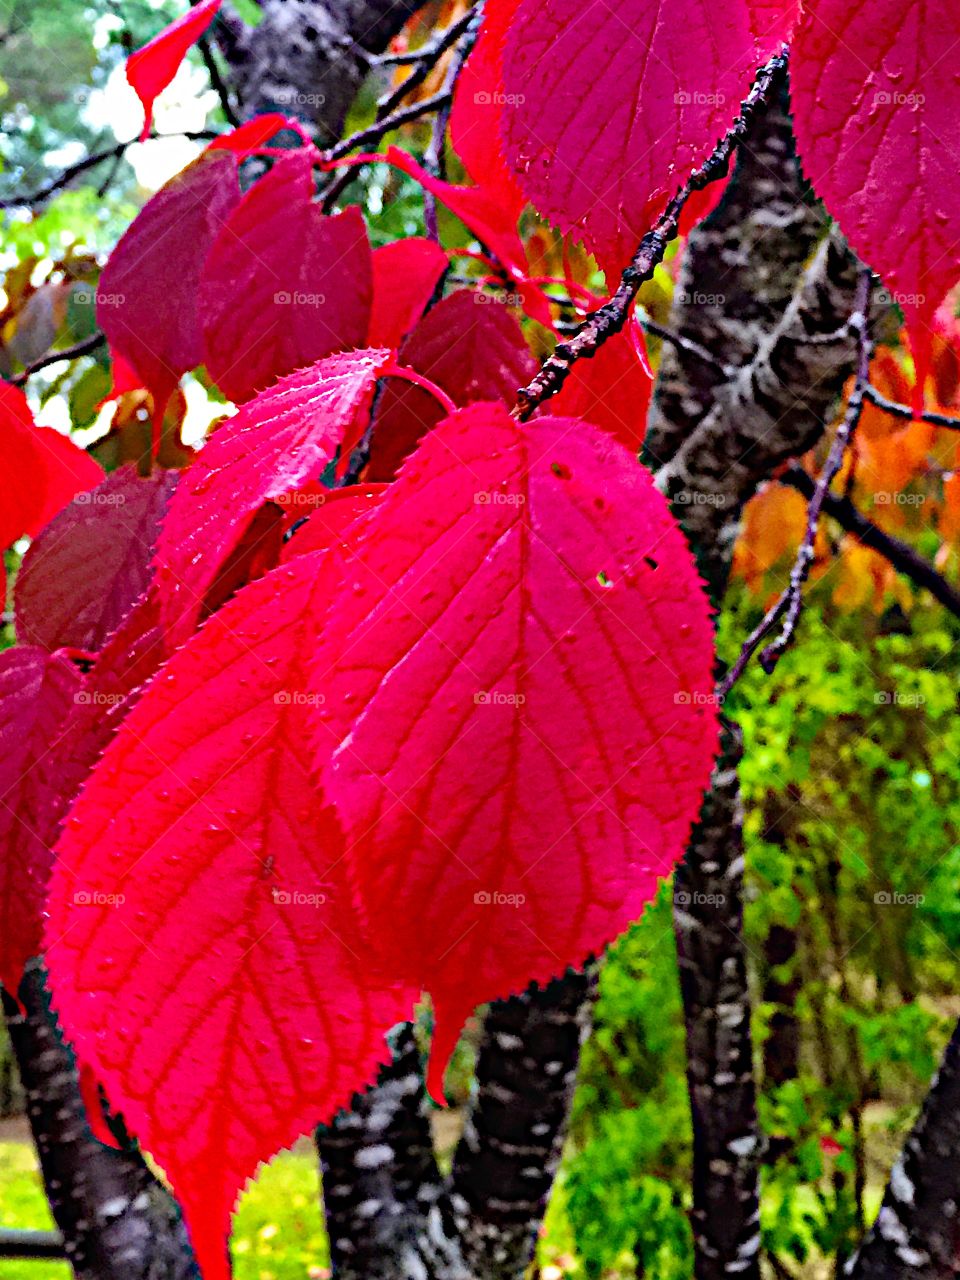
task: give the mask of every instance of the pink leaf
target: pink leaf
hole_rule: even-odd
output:
[[[797,0],[729,0],[722,6],[696,1],[681,13],[664,0],[630,0],[617,6],[581,4],[579,0],[521,0],[507,32],[503,59],[504,127],[508,158],[535,207],[565,233],[574,232],[599,259],[610,281],[629,261],[655,214],[733,121],[757,66],[777,49],[797,8]]]
[[[373,251],[373,302],[370,326],[367,341],[370,346],[397,348],[420,319],[448,264],[447,254],[439,245],[430,240],[416,237],[389,243]]]
[[[113,350],[127,362],[155,399],[155,420],[160,422],[165,405],[183,373],[202,363],[203,351],[197,299],[202,268],[209,250],[229,214],[240,198],[236,157],[229,150],[207,151],[174,177],[149,200],[117,244],[102,273],[97,294],[97,318]]]
[[[154,546],[168,501],[177,480],[177,473],[159,471],[147,479],[139,477],[131,465],[109,475],[95,490],[80,494],[47,525],[26,553],[15,586],[15,620],[19,640],[53,650],[63,647],[97,651],[147,587]]]
[[[450,136],[452,145],[472,181],[495,195],[510,213],[515,225],[526,200],[505,160],[501,129],[501,118],[503,107],[502,68],[502,34],[495,31],[489,21],[457,80],[450,120]]]
[[[371,252],[362,215],[356,206],[328,218],[312,200],[312,160],[302,149],[286,155],[243,197],[214,243],[202,273],[198,306],[203,322],[204,359],[209,373],[227,397],[239,403],[267,387],[276,379],[336,351],[359,347],[366,344],[372,292]]]
[[[46,812],[52,802],[51,771],[63,725],[81,685],[81,677],[67,658],[32,646],[10,648],[0,655],[0,981],[9,994],[16,997],[26,961],[40,953],[44,895],[52,857],[45,835]]]
[[[313,686],[326,696],[316,711],[318,752],[324,783],[344,826],[352,872],[380,955],[389,970],[431,990],[437,1015],[429,1085],[437,1098],[443,1069],[464,1019],[476,1004],[549,978],[601,948],[638,916],[683,852],[717,746],[709,611],[686,540],[645,470],[618,444],[578,420],[542,418],[521,426],[499,405],[478,404],[462,410],[429,434],[370,516],[352,531],[341,591],[321,635]]]
[[[579,417],[610,433],[634,454],[638,453],[644,439],[653,384],[649,368],[640,352],[645,352],[643,333],[632,319],[627,328],[608,339],[591,359],[577,361],[560,391],[548,404],[551,415]]]
[[[517,388],[529,380],[536,368],[520,326],[506,306],[494,295],[466,289],[452,293],[429,311],[401,348],[399,360],[434,381],[460,406],[479,400],[502,400],[510,406],[514,402]],[[375,417],[367,480],[390,480],[423,435],[445,415],[433,397],[414,385],[391,381],[384,386]]]
[[[174,21],[144,46],[137,50],[127,59],[125,71],[128,82],[135,91],[143,107],[145,117],[141,141],[149,136],[155,99],[173,80],[188,50],[209,27],[219,8],[221,0],[201,0],[186,13]]]
[[[250,521],[262,504],[318,477],[343,440],[354,431],[356,422],[366,423],[378,375],[391,354],[381,350],[364,350],[332,356],[285,378],[243,406],[235,417],[226,420],[214,433],[185,476],[171,502],[157,546],[157,581],[167,626],[173,640],[180,642],[190,634],[218,570],[242,537]]]
[[[342,840],[312,781],[304,753],[310,700],[306,676],[330,590],[321,555],[304,556],[244,589],[172,658],[121,726],[68,818],[51,887],[48,961],[54,1000],[65,1030],[104,1084],[108,1097],[165,1171],[181,1204],[205,1280],[223,1280],[229,1273],[225,1240],[235,1196],[260,1163],[345,1105],[387,1056],[383,1032],[411,1012],[411,993],[377,986],[342,878]]]
[[[928,5],[918,0],[883,0],[865,7],[847,5],[841,0],[812,0],[805,7],[796,37],[790,77],[794,119],[803,170],[858,255],[881,275],[906,317],[917,370],[917,401],[922,404],[924,380],[929,368],[933,317],[946,292],[960,279],[960,194],[956,158],[944,143],[944,123],[960,115],[960,85],[947,52],[960,40],[960,10],[949,4]]]

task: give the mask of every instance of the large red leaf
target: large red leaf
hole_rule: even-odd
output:
[[[645,358],[644,337],[635,320],[631,319],[627,327],[604,342],[590,360],[580,360],[575,364],[560,391],[550,402],[549,411],[555,416],[579,417],[607,431],[635,454],[639,451],[645,435],[653,382]]]
[[[536,367],[521,329],[509,309],[493,294],[461,289],[441,301],[429,311],[400,349],[400,360],[439,385],[459,407],[475,401],[500,399],[512,406],[518,388],[529,380]],[[389,382],[378,401],[366,479],[388,481],[425,432],[444,417],[444,410],[427,391],[411,383]]]
[[[125,70],[128,82],[135,91],[143,106],[145,117],[141,140],[149,136],[154,100],[172,81],[189,48],[197,41],[213,20],[222,0],[201,0],[127,59]]]
[[[157,581],[171,638],[182,641],[189,635],[220,567],[240,541],[250,521],[262,504],[318,477],[340,444],[356,438],[358,424],[366,424],[378,375],[389,359],[388,351],[364,350],[332,356],[285,378],[243,406],[235,417],[226,420],[214,433],[185,476],[171,502],[157,546]]]
[[[457,81],[450,118],[450,137],[452,145],[472,181],[496,195],[511,215],[515,224],[526,201],[503,155],[504,146],[501,134],[501,115],[503,107],[502,70],[502,33],[496,30],[496,21],[488,21]]]
[[[429,989],[438,1013],[429,1083],[434,1097],[463,1020],[476,1004],[546,979],[600,949],[638,915],[683,851],[717,744],[709,609],[685,539],[645,470],[618,444],[578,420],[543,418],[519,425],[500,405],[479,404],[458,412],[428,435],[369,517],[351,530],[341,592],[320,639],[314,685],[326,695],[316,713],[320,763],[335,749],[322,777],[344,825],[351,868],[379,950],[388,968]]]
[[[25,555],[15,586],[15,619],[19,640],[53,650],[63,647],[97,651],[147,587],[154,547],[167,503],[177,481],[177,472],[157,471],[149,478],[141,478],[131,465],[115,471],[96,488],[80,495],[44,528]]]
[[[615,6],[600,0],[521,0],[510,23],[503,54],[504,126],[508,157],[530,201],[564,232],[574,232],[599,259],[608,275],[618,275],[634,253],[653,216],[733,121],[758,63],[766,60],[788,33],[799,0],[727,0],[722,6],[701,0],[681,8],[667,0],[630,0]],[[499,0],[512,8],[516,0]]]
[[[78,494],[95,486],[103,477],[102,468],[66,436],[50,428],[36,426],[24,393],[17,387],[0,381],[0,455],[3,459],[3,468],[0,472],[0,551],[25,534],[34,535]]]
[[[36,647],[26,646],[9,649],[0,656],[0,981],[11,996],[17,994],[25,962],[40,953],[44,894],[52,856],[47,838],[47,812],[55,797],[51,774],[64,724],[80,688],[81,676],[66,657]]]
[[[362,215],[355,205],[336,215],[326,216],[313,200],[312,163],[309,153],[302,149],[279,158],[270,172],[252,187],[229,217],[210,252],[201,277],[199,307],[203,328],[204,358],[209,374],[231,400],[244,401],[280,377],[334,352],[366,345],[372,293],[371,252]]]
[[[225,1247],[230,1212],[240,1189],[262,1161],[344,1105],[387,1055],[383,1032],[411,1012],[410,993],[376,986],[348,896],[341,885],[342,840],[311,779],[305,748],[311,700],[306,676],[330,590],[321,552],[296,560],[244,589],[174,656],[127,716],[67,821],[51,886],[48,960],[54,997],[65,1031],[101,1079],[111,1101],[166,1172],[181,1205],[206,1280],[222,1280],[229,1272]]]
[[[857,253],[880,274],[906,315],[917,367],[917,396],[922,399],[924,377],[929,367],[933,316],[948,289],[960,279],[960,194],[956,148],[944,142],[960,112],[960,86],[952,53],[960,39],[960,10],[955,4],[905,0],[878,0],[866,6],[849,5],[842,0],[809,0],[797,31],[791,67],[791,93],[795,126],[803,169]]]
[[[114,352],[122,356],[152,393],[156,401],[155,418],[160,421],[164,406],[183,373],[201,363],[203,356],[198,300],[201,271],[210,248],[240,196],[236,157],[230,150],[207,150],[157,192],[146,204],[116,245],[101,275],[97,297],[97,316]]]
[[[397,348],[421,317],[448,263],[446,252],[435,242],[418,236],[388,243],[373,252],[373,305],[367,342],[371,346]]]

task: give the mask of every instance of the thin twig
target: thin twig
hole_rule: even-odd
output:
[[[777,636],[760,654],[760,664],[770,674],[793,639],[802,606],[803,590],[814,561],[814,552],[821,511],[831,484],[841,468],[846,451],[862,413],[868,383],[872,344],[870,337],[868,312],[872,278],[870,270],[864,267],[860,276],[853,310],[847,324],[857,338],[857,361],[854,386],[849,397],[844,417],[838,428],[808,505],[805,531],[792,568],[787,586],[745,642],[737,659],[717,688],[718,700],[725,699],[760,646],[779,623],[781,628]]]
[[[605,341],[624,327],[642,283],[651,278],[669,243],[677,236],[680,216],[690,196],[728,173],[730,161],[757,113],[770,99],[781,83],[788,64],[788,52],[785,48],[769,60],[759,72],[735,122],[715,147],[703,165],[693,171],[643,238],[631,262],[624,270],[615,294],[585,320],[571,339],[558,345],[531,382],[519,391],[514,415],[522,420],[528,418],[540,404],[559,391],[575,362],[581,358],[591,358]]]
[[[441,180],[445,175],[445,137],[449,125],[453,96],[457,81],[478,37],[483,14],[482,6],[477,6],[471,13],[444,79],[443,90],[450,93],[450,101],[438,111],[434,121],[430,140],[423,159],[425,170]],[[439,230],[436,198],[432,192],[424,191],[424,209],[425,229],[428,237],[439,244]]]
[[[720,361],[708,348],[678,332],[649,319],[640,317],[639,322],[646,333],[659,338],[712,368],[728,381],[740,371],[737,367]]]
[[[474,6],[457,20],[424,45],[412,56],[394,55],[391,60],[397,65],[413,65],[414,69],[404,81],[381,96],[377,103],[377,114],[379,118],[392,112],[408,93],[423,83],[442,56],[479,18],[479,6]],[[386,59],[380,59],[381,64],[386,64]]]
[[[457,21],[435,35],[416,50],[397,53],[385,53],[372,60],[373,65],[381,67],[416,64],[426,60],[430,66],[438,61],[439,57],[459,36],[467,27],[479,9],[479,5],[474,5]]]
[[[934,567],[908,544],[881,529],[859,510],[848,497],[841,497],[831,492],[824,496],[822,511],[865,546],[883,556],[894,568],[930,594],[954,615],[960,618],[960,592],[947,581]],[[799,466],[792,466],[778,478],[779,483],[794,488],[809,500],[815,492],[816,483],[810,475]]]
[[[240,118],[231,100],[227,86],[222,76],[214,55],[209,35],[205,33],[198,41],[200,53],[212,85],[217,94],[226,119],[231,126],[236,127],[241,123]]]
[[[88,156],[63,170],[59,176],[37,191],[29,195],[11,197],[0,200],[0,210],[19,208],[28,208],[42,203],[81,174],[102,163],[124,155],[128,147],[139,141],[137,137]],[[219,132],[208,130],[182,131],[173,133],[153,135],[154,138],[168,138],[176,137],[196,141],[210,141],[220,136]]]
[[[923,411],[916,414],[910,406],[892,401],[883,395],[871,384],[866,387],[865,392],[866,399],[876,407],[889,414],[900,419],[921,421],[928,424],[960,431],[960,418],[953,417],[933,411]]]
[[[323,161],[327,164],[335,164],[356,148],[378,141],[387,133],[445,106],[450,100],[451,95],[448,91],[442,90],[430,97],[400,109],[344,139],[323,153]]]
[[[9,380],[13,385],[23,386],[31,376],[41,370],[54,364],[79,358],[96,350],[107,340],[102,332],[97,333],[69,347],[50,352],[42,358],[33,363]]]

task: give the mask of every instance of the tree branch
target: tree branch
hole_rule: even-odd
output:
[[[953,614],[960,618],[960,593],[927,561],[908,544],[886,532],[867,518],[849,499],[829,492],[823,498],[823,511],[834,520],[846,531],[854,535],[861,544],[879,553],[899,572],[910,579],[919,587],[928,591]],[[801,468],[795,465],[778,477],[779,483],[795,488],[809,500],[814,495],[815,481]]]
[[[760,654],[760,664],[769,675],[793,639],[802,607],[804,587],[814,560],[814,551],[822,507],[832,484],[842,465],[848,446],[862,414],[873,346],[869,336],[868,314],[872,277],[868,268],[862,268],[853,310],[847,324],[857,341],[857,363],[855,379],[843,419],[837,429],[826,460],[809,501],[805,530],[791,570],[788,585],[745,642],[737,659],[718,687],[718,697],[722,702],[740,677],[753,655],[778,623],[783,622],[779,634]]]
[[[680,217],[690,196],[727,174],[730,161],[758,113],[781,87],[788,56],[785,50],[768,61],[758,74],[736,120],[702,165],[692,172],[644,237],[632,261],[625,269],[614,295],[582,323],[573,337],[557,346],[528,385],[519,390],[515,415],[524,421],[546,400],[559,391],[577,360],[592,357],[605,341],[623,328],[642,284],[651,278],[669,243],[678,235]]]
[[[50,352],[40,359],[29,365],[22,371],[9,380],[13,385],[23,386],[31,376],[45,368],[63,361],[67,361],[79,358],[95,351],[106,342],[105,334],[98,332],[97,333],[69,347]]]
[[[873,385],[868,385],[865,391],[866,397],[873,405],[894,417],[910,421],[920,421],[936,426],[954,430],[960,429],[960,419],[933,411],[922,411],[917,413],[909,406],[892,401],[885,397]]]
[[[140,140],[135,138],[117,144],[113,147],[89,155],[63,170],[59,175],[37,191],[29,195],[9,197],[0,201],[0,210],[33,207],[44,202],[57,192],[67,186],[75,178],[104,162],[121,158],[129,147]],[[188,140],[207,141],[213,140],[220,135],[210,129],[199,131],[187,131],[153,136],[158,137],[180,137]]]

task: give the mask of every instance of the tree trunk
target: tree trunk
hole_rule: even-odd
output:
[[[859,1249],[847,1263],[844,1274],[852,1280],[947,1280],[960,1274],[960,1094],[960,1022],[950,1040],[919,1117],[895,1165],[876,1220]]]
[[[41,968],[30,966],[20,988],[23,1011],[5,991],[3,997],[5,1018],[27,1099],[27,1109],[54,1218],[63,1236],[66,1254],[79,1280],[197,1280],[198,1275],[180,1212],[173,1198],[152,1175],[137,1150],[113,1150],[92,1137],[81,1097],[78,1076],[72,1054],[63,1043],[49,1010]]]
[[[780,464],[810,448],[822,436],[829,413],[853,365],[854,345],[847,330],[856,281],[854,261],[834,233],[823,236],[824,215],[804,198],[785,101],[761,115],[739,153],[736,171],[717,211],[690,237],[681,270],[671,327],[711,353],[711,363],[682,348],[665,349],[644,455],[687,533],[714,601],[722,600],[743,505]],[[761,1142],[757,1122],[746,961],[742,938],[743,851],[737,766],[740,750],[736,727],[728,725],[711,789],[676,882],[675,917],[685,1015],[694,1146],[693,1226],[697,1280],[736,1276],[759,1279],[759,1161]]]
[[[346,116],[369,69],[370,57],[381,52],[426,0],[261,0],[262,18],[253,28],[228,15],[216,28],[218,43],[229,65],[228,83],[238,102],[242,118],[276,110],[300,118],[310,127],[320,145],[329,145],[340,138]]]
[[[584,972],[571,971],[542,990],[532,989],[522,996],[492,1004],[484,1023],[483,1038],[477,1064],[475,1101],[455,1155],[451,1187],[464,1253],[474,1280],[520,1280],[529,1265],[561,1155],[581,1047],[588,1032],[597,979],[593,965]]]

